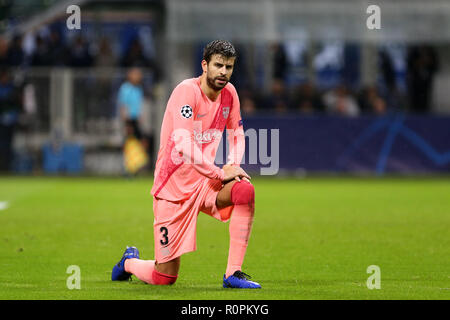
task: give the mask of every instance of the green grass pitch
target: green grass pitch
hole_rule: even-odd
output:
[[[174,286],[168,287],[146,285],[135,278],[130,282],[111,282],[110,277],[112,267],[120,258],[126,245],[138,246],[143,259],[153,259],[151,177],[130,180],[118,178],[82,178],[0,177],[0,201],[9,203],[0,212],[0,299],[219,299],[223,300],[298,299],[450,299],[450,183],[449,179],[375,178],[326,178],[286,179],[253,178],[256,191],[256,217],[243,269],[262,285],[263,290],[231,290],[222,288],[222,276],[225,270],[228,250],[228,225],[201,213],[198,220],[197,237],[197,251],[182,256],[182,265],[178,280]],[[81,269],[81,289],[69,290],[66,285],[67,267],[75,264]],[[366,268],[371,265],[378,265],[381,271],[381,289],[368,290],[366,283],[369,275]]]

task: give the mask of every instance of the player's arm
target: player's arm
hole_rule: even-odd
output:
[[[236,91],[233,86],[232,94],[233,96],[233,104],[231,112],[227,122],[227,138],[230,150],[227,160],[227,165],[240,167],[241,162],[245,151],[245,137],[242,118],[241,118],[239,98]],[[241,169],[242,172],[240,176],[246,178],[250,179],[250,177]]]
[[[194,140],[194,109],[196,102],[194,89],[188,85],[184,84],[179,84],[174,90],[170,98],[169,99],[167,109],[171,117],[173,125],[173,131],[170,135],[175,143],[175,149],[184,159],[185,163],[192,164],[195,169],[201,174],[209,178],[214,179],[224,180],[226,177],[224,170],[223,170],[205,157],[203,157],[202,151],[197,145]]]
[[[227,164],[240,166],[243,156],[245,152],[245,137],[242,120],[240,112],[240,105],[239,98],[236,92],[233,87],[232,93],[233,95],[233,104],[231,112],[227,122],[227,137],[230,149],[227,161]]]

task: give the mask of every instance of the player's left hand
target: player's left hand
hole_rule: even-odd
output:
[[[242,180],[246,181],[250,183],[250,180],[246,177],[242,177]],[[234,178],[238,181],[240,181],[239,177]]]
[[[240,172],[240,174],[234,177],[234,180],[239,181],[237,182],[241,181],[241,179],[250,183],[250,181],[251,177],[239,166],[234,164],[227,164],[223,166],[225,167],[223,168],[231,166],[238,167]]]

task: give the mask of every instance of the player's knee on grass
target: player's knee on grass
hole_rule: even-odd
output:
[[[255,201],[255,191],[254,186],[250,183],[244,180],[235,183],[232,188],[231,191],[231,202],[235,205],[244,205],[246,204],[250,206],[253,206]]]
[[[176,275],[170,275],[161,273],[155,270],[153,270],[152,275],[153,284],[158,285],[171,285],[175,283],[177,279],[178,276]]]

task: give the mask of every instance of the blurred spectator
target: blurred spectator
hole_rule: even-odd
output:
[[[25,60],[25,64],[27,65],[31,65],[33,55],[36,48],[36,39],[35,35],[31,30],[23,35],[23,45],[22,47],[24,52]]]
[[[0,36],[0,67],[7,67],[8,65],[8,42],[4,38]]]
[[[277,43],[272,46],[273,54],[273,78],[276,79],[285,79],[286,74],[288,65],[287,56],[284,47],[280,44]]]
[[[376,115],[382,115],[386,114],[387,110],[387,108],[386,103],[384,99],[378,96],[374,98],[374,99],[372,102],[372,112]]]
[[[324,105],[320,95],[315,88],[312,83],[308,82],[302,84],[294,91],[292,105],[294,109],[306,114],[314,113],[319,112],[324,112]]]
[[[48,44],[42,36],[38,35],[36,38],[36,46],[31,58],[31,65],[34,66],[47,66],[51,64],[51,60],[49,52]]]
[[[334,114],[353,117],[359,115],[359,108],[357,103],[353,96],[349,92],[349,91],[345,86],[341,84],[336,87],[325,94],[323,98],[324,103],[328,112]]]
[[[131,135],[133,135],[139,139],[143,136],[139,127],[139,123],[142,112],[142,106],[144,95],[141,85],[143,75],[139,68],[131,68],[127,74],[127,80],[120,86],[118,96],[119,111],[121,118],[127,125],[127,131]]]
[[[13,151],[12,147],[14,130],[17,123],[19,114],[21,109],[21,101],[20,88],[13,83],[9,71],[3,68],[0,72],[0,171],[6,171],[10,170],[13,155]]]
[[[255,100],[250,96],[244,96],[241,100],[241,109],[244,115],[251,115],[255,113],[256,109],[255,104]]]
[[[248,62],[247,58],[246,53],[247,48],[238,42],[235,43],[232,41],[236,50],[240,54],[235,60],[235,64],[234,64],[232,81],[234,85],[238,92],[244,90],[250,86],[251,76],[248,71]]]
[[[249,90],[244,90],[239,94],[240,100],[240,105],[242,114],[247,115],[251,115],[255,113],[256,111],[255,100],[253,95],[251,91]]]
[[[98,53],[95,58],[95,66],[98,67],[112,67],[116,65],[116,59],[112,51],[110,43],[110,40],[106,38],[101,38]]]
[[[410,107],[413,112],[427,112],[430,108],[430,97],[432,90],[433,82],[433,78],[438,69],[438,60],[434,49],[429,46],[422,45],[410,48],[407,59],[407,65],[408,67],[407,74],[408,92]]]
[[[97,53],[95,57],[94,65],[95,67],[104,68],[97,72],[98,76],[96,79],[97,81],[97,86],[95,92],[96,98],[97,96],[99,100],[98,105],[101,109],[105,111],[110,110],[111,102],[111,92],[112,94],[111,85],[111,79],[113,79],[115,71],[116,59],[112,51],[110,44],[110,40],[106,38],[101,38],[99,46]]]
[[[394,67],[391,59],[387,51],[382,49],[379,53],[379,60],[382,78],[383,78],[383,81],[386,86],[389,95],[396,91],[396,77]]]
[[[150,62],[149,60],[144,54],[142,46],[138,38],[137,38],[132,41],[132,42],[129,48],[123,58],[121,64],[124,67],[148,67],[150,66]]]
[[[144,93],[141,86],[143,74],[139,68],[131,68],[127,74],[127,80],[123,83],[119,89],[118,97],[118,101],[120,116],[125,126],[126,133],[125,142],[129,137],[133,136],[140,141],[149,155],[152,156],[152,144],[153,138],[151,133],[146,135],[141,130],[143,118],[143,111]]]
[[[12,40],[8,50],[7,57],[7,59],[9,66],[21,66],[24,62],[24,53],[22,47],[22,37],[18,35],[15,35]]]
[[[378,115],[384,115],[387,111],[387,107],[386,102],[380,95],[378,91],[375,86],[370,86],[363,89],[359,97],[359,103],[362,112],[367,113]]]
[[[270,109],[274,110],[278,113],[282,113],[288,111],[289,99],[284,82],[280,79],[274,79],[272,82],[271,90],[270,94],[262,98],[261,105],[266,109]]]
[[[90,67],[93,63],[93,58],[90,53],[89,49],[89,45],[81,35],[76,37],[74,42],[70,47],[69,52],[70,56],[69,61],[69,65],[73,67]]]
[[[129,48],[124,56],[121,60],[120,65],[123,67],[135,67],[146,68],[150,69],[153,73],[153,80],[157,82],[160,80],[161,74],[160,67],[151,59],[145,55],[142,45],[138,38],[135,38],[132,42]]]
[[[126,134],[128,136],[133,136],[140,140],[147,150],[149,142],[147,138],[141,130],[143,118],[143,112],[144,92],[142,88],[142,71],[138,68],[131,68],[127,74],[127,79],[119,88],[118,100],[120,116],[125,126]]]
[[[60,33],[56,30],[52,30],[49,36],[48,43],[48,53],[50,57],[51,62],[50,62],[52,65],[59,66],[65,65],[66,63],[67,58],[66,58],[68,53],[65,44],[62,42]]]
[[[379,91],[383,93],[384,99],[385,104],[390,108],[401,109],[404,105],[405,95],[401,92],[397,84],[396,73],[392,57],[389,53],[386,48],[385,48],[380,51],[379,58],[380,68],[381,72],[381,76],[384,86],[385,87],[381,87]]]

